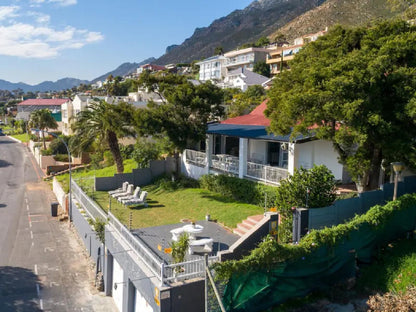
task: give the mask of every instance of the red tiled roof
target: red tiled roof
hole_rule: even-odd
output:
[[[265,117],[264,112],[267,107],[267,104],[266,106],[268,100],[266,99],[250,113],[246,115],[230,118],[221,122],[221,124],[228,124],[243,125],[264,126],[270,126],[270,121],[269,119]]]
[[[18,105],[31,105],[48,106],[61,105],[71,100],[69,99],[30,99],[26,100],[17,104]]]

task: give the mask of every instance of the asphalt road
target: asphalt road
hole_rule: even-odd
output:
[[[33,312],[42,311],[77,311],[108,312],[117,311],[111,297],[106,297],[94,289],[93,284],[94,277],[91,263],[74,231],[67,222],[59,222],[56,217],[51,216],[50,203],[56,200],[48,184],[42,180],[43,173],[36,164],[34,158],[25,145],[18,143],[7,137],[0,137],[0,312],[29,311]]]

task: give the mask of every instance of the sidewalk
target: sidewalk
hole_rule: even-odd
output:
[[[84,246],[75,229],[68,221],[58,221],[58,217],[52,217],[50,204],[57,201],[55,195],[47,182],[39,180],[35,182],[27,182],[25,195],[27,207],[20,217],[18,241],[23,242],[16,249],[13,256],[13,263],[17,266],[25,267],[29,269],[34,268],[34,272],[37,276],[39,285],[38,300],[40,308],[44,311],[55,311],[70,312],[74,311],[101,312],[117,312],[113,299],[104,295],[95,288],[95,266],[89,257]],[[28,151],[28,156],[33,160],[33,155]],[[40,170],[37,165],[34,170]]]

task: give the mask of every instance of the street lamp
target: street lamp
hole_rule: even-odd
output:
[[[68,170],[69,168],[69,221],[72,222],[72,180],[71,161],[71,154],[68,146],[64,140],[55,133],[42,130],[48,134],[49,134],[59,139],[64,145],[67,150],[68,156],[69,166]],[[41,130],[32,128],[31,130],[33,131],[40,132]]]
[[[391,164],[393,168],[394,174],[395,172],[394,183],[394,189],[393,200],[396,200],[397,196],[398,180],[398,178],[400,174],[404,169],[404,164],[401,162],[392,162]]]

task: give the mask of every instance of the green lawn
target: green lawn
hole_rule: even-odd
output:
[[[202,189],[193,188],[181,189],[171,191],[160,189],[153,185],[142,188],[149,192],[147,201],[149,205],[147,208],[141,206],[134,208],[126,208],[115,200],[112,200],[112,212],[123,223],[128,225],[130,213],[132,211],[132,224],[134,228],[146,227],[176,223],[179,223],[181,219],[197,220],[201,220],[205,219],[205,215],[209,213],[211,218],[231,228],[235,228],[237,224],[249,216],[263,213],[263,209],[257,206],[233,201],[218,194]],[[108,211],[109,201],[109,197],[107,192],[93,192],[93,176],[100,177],[111,176],[115,174],[117,169],[113,166],[96,170],[84,169],[72,173],[73,178],[104,210]],[[136,163],[132,160],[124,160],[125,172],[130,172],[136,167]],[[69,175],[65,174],[57,177],[67,192],[68,190]]]
[[[29,136],[26,132],[25,134],[20,134],[10,135],[14,138],[19,140],[24,143],[29,142]]]
[[[120,204],[116,200],[112,199],[111,204],[111,211],[122,223],[128,224],[130,212],[132,212],[132,224],[134,228],[146,227],[178,223],[183,219],[193,220],[196,221],[205,219],[205,215],[209,213],[212,219],[217,221],[231,228],[235,228],[237,224],[249,216],[263,213],[263,209],[257,206],[233,201],[217,194],[203,189],[195,188],[180,189],[171,191],[156,189],[152,186],[147,186],[142,189],[149,192],[147,200],[148,204],[147,208],[142,206],[127,208]],[[109,197],[107,192],[95,192],[92,196],[104,210],[108,210],[109,202]]]

